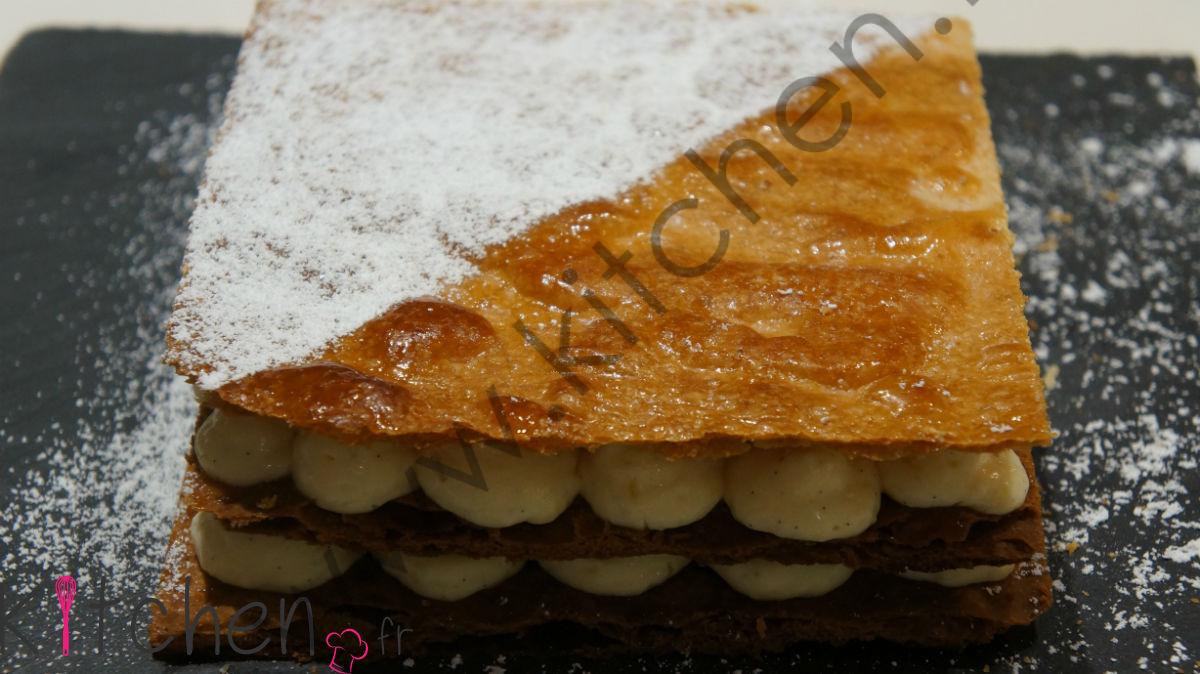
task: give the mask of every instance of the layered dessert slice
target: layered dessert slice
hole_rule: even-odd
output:
[[[388,632],[403,629],[405,653],[471,637],[541,636],[586,652],[675,649],[726,653],[783,649],[799,641],[885,640],[932,647],[975,643],[1034,620],[1051,602],[1032,449],[1051,441],[1038,369],[1031,350],[979,75],[966,22],[860,17],[725,4],[282,2],[260,4],[206,171],[169,336],[172,363],[196,385],[200,411],[150,632],[150,644],[163,656],[386,657]]]

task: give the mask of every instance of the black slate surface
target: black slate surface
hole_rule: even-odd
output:
[[[1200,118],[1194,64],[1186,59],[983,56],[985,78],[1032,324],[1035,349],[1057,385],[1049,391],[1051,417],[1062,436],[1040,459],[1058,604],[1034,629],[1018,631],[987,647],[952,654],[876,646],[810,647],[756,661],[678,657],[587,662],[510,654],[511,643],[469,644],[453,653],[396,665],[400,671],[546,671],[685,672],[772,671],[1024,672],[1193,671],[1200,666],[1200,479],[1197,475],[1200,349]],[[237,38],[50,30],[30,35],[10,54],[0,75],[0,420],[0,671],[162,671],[165,666],[132,647],[128,621],[154,584],[151,573],[110,591],[114,607],[99,611],[96,586],[107,560],[90,557],[89,530],[71,530],[73,520],[104,528],[106,520],[75,516],[110,502],[121,488],[105,470],[81,462],[79,501],[47,513],[47,479],[70,469],[72,447],[99,446],[145,421],[167,374],[160,368],[145,372],[126,354],[140,354],[161,337],[161,309],[169,304],[198,171],[192,163],[232,70]],[[75,650],[69,659],[58,657],[58,614],[52,578],[66,571],[84,579],[73,615]],[[31,553],[64,526],[81,544],[61,562]],[[118,554],[143,559],[156,557],[162,543],[134,530]],[[234,663],[228,671],[310,671],[290,664]],[[98,613],[107,615],[109,635],[101,650],[95,639]],[[188,666],[187,671],[219,671],[211,664]]]

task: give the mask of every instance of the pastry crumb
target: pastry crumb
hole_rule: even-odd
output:
[[[1051,391],[1057,387],[1058,376],[1060,372],[1060,365],[1054,364],[1046,367],[1043,376],[1044,387],[1046,391]]]
[[[1048,218],[1053,222],[1060,224],[1068,224],[1073,222],[1073,215],[1065,211],[1058,207],[1053,207],[1048,214]],[[1044,252],[1057,249],[1058,241],[1056,237],[1049,237],[1038,249]]]

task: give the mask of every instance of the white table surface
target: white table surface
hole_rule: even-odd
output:
[[[1189,54],[1200,61],[1200,0],[980,0],[972,7],[967,0],[811,0],[817,4],[854,9],[870,8],[883,13],[913,11],[963,16],[974,24],[980,50],[1034,52],[1065,50],[1084,53]],[[255,0],[3,0],[0,4],[0,53],[6,53],[26,31],[51,26],[126,28],[144,30],[216,31],[240,34],[251,16]]]

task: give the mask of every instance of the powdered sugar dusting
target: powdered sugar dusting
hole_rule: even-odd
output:
[[[1038,122],[1048,136],[1045,149],[1019,135],[997,139],[1029,302],[1034,347],[1043,364],[1056,368],[1056,387],[1047,393],[1052,418],[1062,436],[1038,460],[1058,606],[1039,622],[1039,637],[1064,649],[1070,662],[1099,671],[1190,671],[1200,649],[1197,607],[1200,600],[1200,513],[1196,506],[1200,442],[1198,310],[1194,302],[1200,234],[1195,221],[1200,208],[1200,184],[1186,153],[1200,144],[1200,113],[1196,107],[1196,83],[1176,67],[1168,80],[1150,60],[1100,72],[1080,61],[1070,81],[1045,83],[1046,90],[1070,92],[1055,104],[1062,109]],[[1009,664],[1038,671],[1047,663],[1021,655]],[[1003,107],[1005,92],[989,88],[989,98]]]
[[[187,249],[188,279],[180,294],[171,334],[191,348],[178,356],[187,370],[213,366],[199,378],[206,389],[271,366],[302,359],[401,300],[429,294],[473,272],[467,257],[572,204],[616,195],[691,148],[771,106],[790,81],[830,71],[840,65],[828,46],[841,37],[855,15],[813,12],[785,3],[754,11],[717,3],[613,2],[555,3],[405,3],[371,0],[331,3],[312,0],[280,0],[270,4],[242,53],[225,126],[210,158]],[[855,42],[860,62],[870,58],[870,29]],[[899,27],[912,36],[933,25],[929,20]]]
[[[114,277],[83,270],[79,275],[92,290],[124,289],[127,296],[100,319],[91,313],[62,320],[99,320],[102,328],[93,343],[83,329],[73,357],[79,381],[58,383],[51,394],[76,396],[67,418],[54,420],[31,436],[10,436],[11,420],[0,426],[0,441],[9,463],[0,521],[0,613],[5,613],[7,649],[0,645],[0,670],[14,666],[23,671],[115,671],[129,659],[129,617],[141,617],[142,597],[149,595],[158,577],[175,507],[196,406],[190,387],[163,364],[165,323],[184,245],[186,219],[207,148],[216,129],[227,78],[216,72],[202,89],[188,86],[171,93],[202,114],[157,113],[139,124],[129,146],[120,149],[115,174],[123,188],[114,195],[97,194],[94,209],[86,199],[82,211],[96,213],[88,228],[108,229],[112,215],[127,212],[133,197],[136,223],[122,223],[112,253],[125,265]],[[61,573],[75,577],[79,590],[72,620],[76,633],[70,660],[58,656],[51,629],[54,612],[43,610],[54,598],[45,584]],[[131,287],[151,288],[151,303],[144,293],[128,293]],[[77,194],[64,193],[61,203],[71,205]],[[17,447],[33,448],[34,455],[21,457]]]
[[[1183,161],[1188,171],[1195,174],[1200,174],[1200,139],[1190,139],[1183,142]]]

